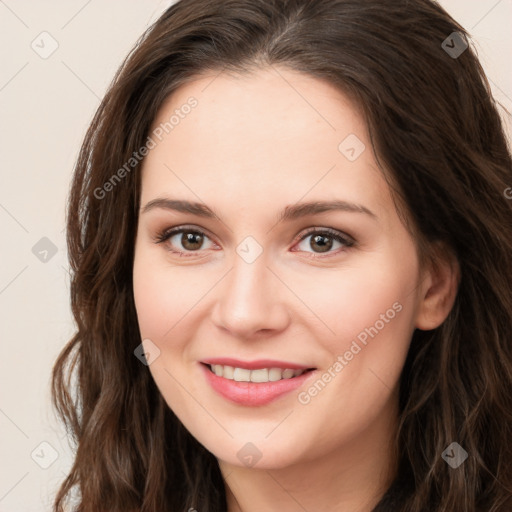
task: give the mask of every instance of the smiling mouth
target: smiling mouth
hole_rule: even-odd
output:
[[[241,368],[226,365],[214,364],[204,364],[214,374],[219,377],[237,382],[244,382],[261,383],[276,382],[282,380],[289,380],[300,376],[315,369],[316,368],[300,369],[285,369],[272,367],[268,368],[251,369]]]

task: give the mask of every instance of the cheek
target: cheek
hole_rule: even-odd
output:
[[[312,309],[318,312],[320,317],[329,330],[321,329],[327,334],[315,337],[323,349],[322,368],[324,372],[338,362],[335,381],[331,389],[348,406],[358,408],[362,406],[361,400],[375,400],[376,405],[383,400],[398,381],[406,357],[414,327],[417,298],[415,292],[418,281],[418,265],[413,253],[409,259],[390,252],[379,258],[369,257],[359,265],[315,281],[315,288],[310,287],[307,296]],[[325,393],[325,400],[334,399],[329,393]],[[300,284],[306,289],[307,278]]]
[[[317,338],[331,354],[338,354],[349,349],[351,342],[361,334],[360,338],[364,341],[366,328],[375,333],[375,325],[380,334],[392,331],[402,332],[402,338],[407,338],[403,331],[408,333],[413,322],[416,296],[414,292],[418,280],[416,260],[405,261],[389,256],[385,258],[369,257],[356,266],[347,267],[342,270],[317,273],[313,276],[304,273],[300,276],[294,275],[294,290],[315,315],[314,319],[309,313],[302,318],[297,318],[297,322],[306,321],[311,316],[310,328],[317,324]],[[400,343],[400,339],[396,338],[396,343]]]
[[[141,340],[151,340],[154,346],[143,341],[145,349],[155,350],[154,345],[159,348],[158,357],[154,358],[148,369],[168,406],[184,420],[190,422],[190,414],[200,414],[200,411],[188,411],[194,408],[190,403],[190,398],[178,382],[184,382],[183,367],[182,363],[185,357],[187,348],[187,341],[190,337],[186,331],[188,327],[186,315],[198,300],[197,296],[200,292],[190,280],[185,278],[182,273],[167,264],[155,260],[154,253],[136,248],[133,272],[133,290]],[[196,391],[194,381],[187,383],[187,390],[194,395]],[[179,336],[174,334],[179,331]]]
[[[380,272],[370,272],[354,273],[351,278],[339,279],[345,286],[328,300],[318,304],[324,321],[336,333],[316,338],[326,354],[318,380],[310,384],[299,397],[299,403],[304,404],[302,413],[310,417],[318,417],[319,421],[310,421],[311,427],[323,441],[317,444],[316,449],[328,451],[335,445],[357,437],[361,431],[369,427],[381,416],[386,416],[395,404],[397,386],[407,354],[413,330],[414,298],[410,291],[410,284],[414,273],[412,267],[409,274],[403,273],[382,273],[382,267]]]
[[[331,302],[328,310],[335,323],[335,331],[348,335],[352,339],[371,328],[375,327],[380,331],[388,331],[405,316],[404,310],[412,310],[408,307],[411,296],[408,292],[407,282],[400,276],[373,274],[367,271],[360,276],[352,276],[344,282],[344,289],[335,308]],[[364,340],[364,335],[359,338]],[[396,309],[400,309],[399,314]]]
[[[181,334],[186,326],[185,316],[190,313],[194,306],[207,291],[207,284],[204,279],[200,280],[198,274],[172,265],[166,260],[164,252],[149,251],[142,248],[136,251],[133,272],[133,291],[139,325],[142,337],[162,341],[172,338],[174,326],[179,326]]]
[[[142,338],[159,339],[162,337],[166,330],[170,328],[172,319],[168,317],[168,312],[173,310],[170,296],[164,293],[165,285],[165,275],[156,268],[151,268],[141,256],[135,259],[133,278],[133,291],[138,320]]]
[[[324,362],[327,369],[338,363],[334,370],[335,376],[327,392],[318,397],[317,405],[323,402],[326,407],[330,404],[340,415],[349,410],[353,412],[352,418],[368,419],[386,403],[400,376],[407,354],[414,327],[414,319],[416,312],[416,296],[414,292],[418,281],[418,267],[415,259],[396,259],[391,255],[349,271],[336,282],[335,278],[330,281],[335,290],[329,299],[318,305],[325,321],[335,333],[323,339],[322,343],[329,354],[329,359]]]

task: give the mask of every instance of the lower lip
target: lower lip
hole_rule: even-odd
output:
[[[240,405],[249,406],[260,406],[265,405],[299,388],[315,371],[308,371],[299,376],[288,379],[282,379],[278,381],[262,383],[244,382],[239,382],[218,376],[211,371],[207,365],[201,363],[202,370],[208,382],[215,391],[225,398]]]

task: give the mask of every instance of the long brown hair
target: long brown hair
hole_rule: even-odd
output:
[[[368,124],[374,150],[400,204],[405,205],[408,220],[417,228],[419,246],[427,248],[441,241],[455,253],[462,276],[455,304],[446,321],[434,331],[415,331],[400,382],[400,414],[397,438],[399,465],[396,479],[373,512],[510,512],[512,508],[512,225],[512,161],[499,114],[468,34],[437,3],[421,0],[179,0],[145,32],[118,71],[89,128],[76,163],[68,205],[67,237],[71,272],[71,305],[78,330],[54,363],[52,387],[53,403],[77,448],[74,463],[55,499],[54,512],[61,512],[72,490],[78,490],[77,512],[146,512],[187,511],[192,506],[200,512],[226,511],[225,487],[216,458],[191,436],[164,401],[147,368],[133,354],[141,342],[132,290],[132,271],[140,192],[140,161],[127,170],[126,164],[145,143],[159,107],[175,89],[206,70],[244,72],[259,66],[278,64],[330,82],[359,104]],[[443,450],[454,440],[468,452],[467,460],[455,470],[442,459]],[[104,186],[125,165],[123,179]],[[463,50],[456,56],[449,49]]]

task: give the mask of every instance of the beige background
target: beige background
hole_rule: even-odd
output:
[[[74,331],[67,299],[69,290],[64,232],[65,204],[72,168],[85,130],[117,67],[142,32],[171,2],[120,0],[54,0],[43,2],[15,0],[0,0],[0,42],[2,49],[2,64],[0,68],[0,180],[0,227],[1,231],[0,298],[0,337],[3,355],[0,370],[0,427],[2,434],[0,444],[0,512],[49,512],[52,498],[71,461],[71,453],[62,429],[56,422],[49,404],[50,369],[58,353]],[[497,100],[512,113],[512,38],[509,28],[512,23],[512,0],[442,0],[441,4],[473,35]],[[59,47],[45,59],[39,55],[52,49],[52,44]],[[44,236],[52,242],[40,241]],[[510,130],[510,115],[506,120]]]

